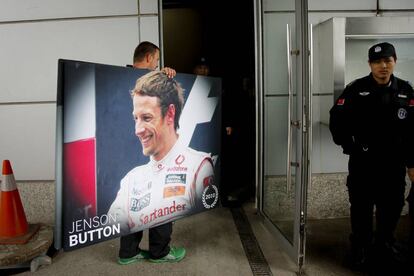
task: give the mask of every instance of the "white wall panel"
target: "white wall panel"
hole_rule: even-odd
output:
[[[141,16],[140,19],[140,40],[143,41],[149,41],[159,46],[159,27],[158,16]]]
[[[138,22],[136,17],[128,18],[109,18],[57,21],[51,22],[45,21],[14,24],[0,24],[0,44],[2,49],[0,53],[0,102],[56,101],[57,69],[57,62],[59,58],[80,60],[108,64],[124,66],[131,63],[133,50],[136,46],[138,41]],[[154,37],[158,37],[158,28],[153,35]]]
[[[353,10],[357,11],[362,10],[376,10],[376,0],[363,0],[365,1],[357,0],[349,0],[345,1],[341,0],[308,0],[308,7],[309,11],[316,10],[327,10],[331,11],[340,10]],[[263,4],[263,8],[265,12],[278,11],[294,11],[295,7],[295,0],[264,0]],[[394,0],[387,0],[391,3]],[[407,3],[412,0],[405,0]],[[403,0],[399,0],[401,2],[405,2]],[[382,0],[383,1],[388,1],[386,0]]]
[[[335,12],[309,12],[309,17],[308,15],[309,23],[314,25],[314,26],[327,20],[334,17],[368,17],[375,16],[375,12],[347,12],[342,12],[339,11]]]
[[[391,11],[387,10],[381,13],[381,14],[385,16],[402,16],[406,17],[407,15],[407,17],[414,16],[414,11],[408,12],[404,11],[404,12],[395,11]]]
[[[11,160],[16,180],[51,180],[55,179],[55,130],[56,104],[28,104],[6,105],[0,105],[0,127],[1,131],[0,140],[0,160],[7,159]]]
[[[90,0],[86,1],[82,0],[72,0],[68,1],[64,0],[0,0],[0,22],[10,21],[29,20],[78,17],[98,16],[119,15],[137,14],[138,12],[137,0]]]
[[[375,10],[376,8],[376,0],[349,0],[345,1],[341,0],[309,0],[308,2],[309,8],[308,6],[309,11],[316,10]]]
[[[158,0],[139,0],[139,10],[140,14],[158,14]]]
[[[414,1],[412,0],[379,0],[379,5],[380,9],[414,9]]]
[[[265,12],[274,11],[294,11],[295,9],[295,1],[293,0],[264,0],[263,3],[263,9]]]

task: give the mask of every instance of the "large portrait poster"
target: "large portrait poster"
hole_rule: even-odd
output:
[[[218,205],[220,176],[221,90],[221,79],[187,74],[179,74],[173,79],[184,89],[184,106],[179,120],[178,139],[165,158],[156,161],[143,152],[142,140],[138,139],[136,133],[131,92],[134,88],[137,79],[150,72],[146,70],[77,61],[59,60],[58,73],[57,128],[57,160],[56,173],[57,191],[56,208],[57,216],[56,227],[57,231],[55,247],[71,250],[146,229],[214,208]]]

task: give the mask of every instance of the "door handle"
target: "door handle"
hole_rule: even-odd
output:
[[[312,188],[312,166],[311,157],[313,138],[312,128],[313,117],[312,112],[313,114],[313,84],[314,72],[314,68],[313,61],[314,63],[313,34],[313,26],[311,23],[309,26],[309,73],[310,71],[309,78],[309,87],[308,110],[308,125],[307,127],[309,143],[308,149],[309,153],[308,170],[308,189],[311,190]]]
[[[292,122],[291,117],[293,97],[292,78],[292,60],[291,55],[294,54],[291,49],[291,32],[289,24],[287,24],[287,52],[288,86],[288,114],[287,118],[288,122],[287,126],[288,128],[287,154],[286,175],[286,192],[288,196],[290,194],[291,180],[291,162],[292,140]]]

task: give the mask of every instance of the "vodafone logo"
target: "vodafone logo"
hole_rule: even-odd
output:
[[[184,156],[180,154],[175,160],[175,162],[178,166],[182,164],[184,162],[185,158]]]

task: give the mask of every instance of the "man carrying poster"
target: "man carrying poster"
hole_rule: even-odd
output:
[[[158,71],[152,71],[137,80],[135,87],[132,92],[133,106],[133,117],[135,121],[135,133],[140,141],[145,156],[150,156],[149,163],[132,169],[122,180],[117,196],[110,208],[108,214],[116,217],[116,223],[120,223],[123,234],[131,233],[158,226],[203,209],[210,209],[216,205],[218,197],[218,191],[214,183],[214,170],[212,161],[209,154],[193,150],[182,143],[177,133],[179,119],[183,108],[183,91],[179,84],[162,72]],[[176,262],[185,257],[185,248],[168,247],[173,226],[169,226],[162,235],[150,233],[149,257],[151,262]],[[139,254],[139,240],[129,244],[130,253]],[[122,256],[120,251],[120,260],[133,259],[134,255]],[[121,248],[127,246],[121,242]]]

